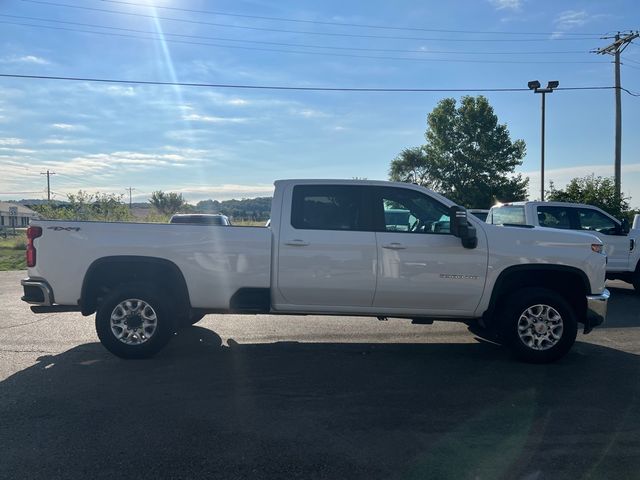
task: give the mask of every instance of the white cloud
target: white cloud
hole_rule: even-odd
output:
[[[309,108],[304,108],[300,109],[291,109],[291,113],[294,115],[299,116],[306,118],[324,118],[330,116],[327,113]]]
[[[132,97],[137,95],[137,89],[132,86],[118,85],[108,85],[92,83],[84,83],[80,85],[86,90],[90,92],[95,92],[101,94],[105,94],[117,97]]]
[[[554,21],[555,31],[550,38],[554,39],[562,37],[565,32],[581,27],[597,19],[601,19],[610,16],[607,14],[591,14],[584,10],[566,10],[557,15]]]
[[[0,145],[7,146],[13,146],[20,145],[24,143],[22,139],[13,137],[3,137],[5,138],[0,138]]]
[[[266,184],[249,185],[233,184],[223,184],[221,185],[195,186],[186,186],[181,188],[169,187],[167,189],[181,194],[190,202],[196,202],[202,200],[211,199],[222,200],[248,198],[260,197],[273,195],[274,186]]]
[[[497,10],[519,10],[522,6],[523,0],[488,0]]]
[[[52,136],[48,138],[41,141],[40,143],[47,145],[86,145],[91,144],[96,142],[89,138],[79,139],[62,136]]]
[[[25,63],[41,65],[47,65],[51,63],[44,58],[33,55],[25,55],[23,56],[15,56],[5,57],[0,61],[3,63]]]
[[[22,148],[8,147],[0,147],[0,152],[11,152],[16,153],[31,154],[36,152],[36,150]]]
[[[559,13],[554,22],[556,26],[559,30],[568,30],[577,27],[582,26],[588,22],[589,18],[588,13],[584,10],[569,10]]]
[[[55,124],[51,124],[51,127],[55,129],[67,131],[75,131],[80,130],[85,128],[82,126],[63,123],[53,123]]]
[[[231,100],[230,98],[227,102],[228,105],[240,106],[244,106],[249,104],[250,102],[247,100],[240,98],[232,98]]]
[[[183,115],[183,120],[195,122],[216,123],[241,123],[246,122],[247,118],[230,117],[226,117],[210,116],[193,113]]]

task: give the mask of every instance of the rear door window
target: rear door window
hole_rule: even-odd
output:
[[[371,230],[370,212],[363,207],[364,199],[364,188],[360,186],[346,185],[300,185],[294,187],[293,194],[291,225],[297,229],[328,230],[348,230],[356,231]]]

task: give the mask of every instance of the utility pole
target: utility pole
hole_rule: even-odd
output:
[[[42,172],[39,174],[44,175],[48,176],[47,177],[47,199],[50,203],[51,198],[50,179],[50,175],[54,175],[57,173],[53,172],[50,172],[48,169],[46,172]]]
[[[605,39],[614,39],[613,43],[605,47],[597,49],[592,53],[601,54],[609,54],[614,56],[615,94],[615,104],[616,108],[615,117],[615,148],[614,171],[615,192],[618,199],[621,199],[621,148],[622,126],[621,97],[620,60],[620,55],[629,44],[640,36],[638,31],[622,35],[619,31],[614,37],[608,36],[601,38]]]
[[[131,212],[132,206],[132,191],[136,189],[135,188],[129,187],[124,189],[127,190],[129,194],[129,209]]]

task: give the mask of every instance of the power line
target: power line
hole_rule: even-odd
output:
[[[356,34],[332,32],[317,32],[306,30],[294,30],[247,26],[204,21],[200,20],[180,19],[178,18],[114,10],[59,3],[40,0],[21,0],[24,2],[52,6],[115,14],[157,20],[162,20],[193,24],[246,30],[309,35],[336,37],[399,40],[439,41],[456,42],[519,42],[564,41],[582,41],[595,39],[592,37],[576,38],[518,39],[462,39],[458,38],[444,39],[436,39],[419,37],[375,35],[369,34]]]
[[[248,47],[244,46],[219,44],[207,42],[197,42],[181,40],[162,39],[155,37],[143,37],[134,35],[76,29],[43,25],[26,24],[15,22],[0,21],[0,23],[11,24],[41,28],[95,34],[144,40],[151,40],[155,41],[160,40],[169,43],[206,46],[253,51],[262,51],[280,53],[337,57],[357,58],[381,60],[392,60],[416,62],[468,63],[517,64],[604,64],[608,62],[590,61],[575,61],[571,60],[559,61],[537,61],[503,60],[459,59],[431,58],[399,57],[372,55],[359,55],[342,53],[288,50],[269,48]]]
[[[267,45],[335,50],[402,53],[435,54],[490,55],[529,55],[538,54],[542,55],[555,54],[576,54],[587,53],[587,50],[555,51],[451,51],[414,49],[389,49],[369,48],[347,47],[298,43],[264,41],[195,35],[182,34],[163,32],[162,36],[221,41],[235,42]],[[104,25],[25,16],[4,14],[0,14],[0,17],[12,18],[71,25],[134,33],[139,33],[159,36],[158,31],[141,30]],[[53,26],[14,22],[0,22],[15,25],[45,28],[53,28]],[[68,31],[74,31],[86,33],[108,34],[105,32],[68,29]],[[162,37],[151,38],[147,37],[131,36],[131,38],[162,40]],[[447,39],[438,39],[444,41]]]
[[[144,4],[133,2],[114,0],[102,0],[103,2],[141,7],[201,14],[205,14],[231,17],[296,23],[345,27],[352,27],[376,29],[400,31],[417,31],[443,33],[470,34],[490,34],[513,35],[551,35],[557,32],[533,32],[511,31],[490,31],[468,30],[436,29],[402,26],[391,26],[371,24],[313,20],[266,16],[241,14],[210,10],[203,10],[157,5]],[[566,35],[577,36],[599,36],[603,34],[599,33],[562,33]]]
[[[635,93],[623,87],[621,87],[621,90],[632,96],[636,97],[640,97],[640,93]]]
[[[313,91],[346,92],[373,92],[396,93],[414,93],[445,92],[454,93],[491,92],[509,92],[530,91],[527,88],[408,88],[360,87],[315,87],[263,85],[233,84],[199,83],[153,81],[114,79],[81,77],[10,74],[0,73],[0,78],[13,78],[43,80],[52,80],[122,84],[168,86],[195,87],[242,89],[263,90]],[[614,86],[584,86],[580,87],[563,87],[556,90],[597,90],[614,89]]]

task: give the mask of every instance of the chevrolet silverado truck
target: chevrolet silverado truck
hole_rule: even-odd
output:
[[[510,347],[517,358],[531,362],[549,362],[564,356],[574,344],[579,323],[586,334],[605,320],[609,292],[605,289],[605,258],[600,241],[591,234],[547,229],[487,225],[441,195],[417,185],[376,181],[322,180],[284,180],[275,182],[270,227],[252,227],[52,221],[34,221],[28,232],[27,252],[28,277],[22,281],[24,297],[34,312],[79,311],[86,316],[95,313],[95,325],[100,342],[112,353],[123,358],[147,358],[159,351],[180,327],[195,323],[207,313],[308,314],[406,318],[419,325],[439,320],[462,322]]]
[[[529,201],[499,204],[490,209],[486,222],[493,224],[515,224],[548,227],[558,229],[584,231],[594,234],[602,241],[608,260],[606,274],[607,279],[617,279],[622,280],[633,285],[636,293],[640,293],[640,249],[637,244],[640,239],[640,232],[635,222],[631,231],[627,221],[620,221],[597,207],[591,205],[565,202],[550,202]]]

